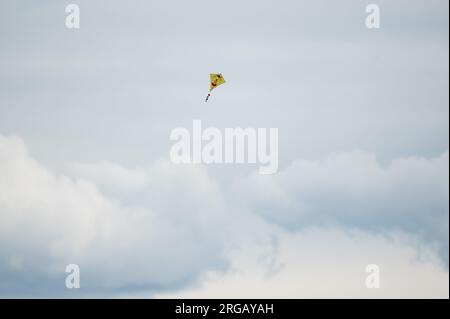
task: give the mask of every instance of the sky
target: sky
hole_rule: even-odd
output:
[[[0,3],[0,297],[47,298],[241,298],[449,298],[449,100],[448,1],[443,0],[249,1],[145,1],[89,0],[58,1],[5,0]],[[192,130],[193,120],[201,120],[204,127],[229,128],[237,127],[278,128],[279,168],[277,175],[258,175],[258,164],[175,164],[170,161],[170,132],[179,126]],[[72,2],[80,6],[80,29],[67,29],[65,7]],[[380,9],[380,29],[368,29],[365,24],[367,4],[376,3]],[[66,289],[67,264],[78,264],[81,276],[79,289]],[[379,265],[381,284],[376,290],[365,286],[368,264]],[[228,82],[215,90],[206,104],[211,72],[222,73]]]

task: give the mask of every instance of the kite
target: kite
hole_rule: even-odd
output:
[[[210,73],[210,91],[207,96],[205,101],[206,103],[211,95],[211,91],[215,88],[226,82],[222,74],[216,74],[212,73],[211,75]]]

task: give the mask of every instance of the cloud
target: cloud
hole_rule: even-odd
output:
[[[185,170],[162,161],[153,165],[147,174],[152,191],[145,198],[146,205],[129,205],[101,193],[95,184],[85,179],[74,179],[54,174],[30,157],[23,142],[18,137],[0,137],[0,282],[0,295],[24,295],[69,294],[64,288],[64,271],[66,264],[74,263],[81,267],[83,293],[145,289],[150,292],[154,289],[165,289],[193,281],[204,269],[225,267],[226,263],[222,255],[228,231],[220,195],[201,167]],[[142,174],[128,174],[119,167],[101,164],[104,169],[95,173],[99,175],[106,171],[116,174],[116,180],[123,178],[130,183],[123,186],[129,188],[131,184],[142,184]]]
[[[78,0],[81,10],[81,29],[74,32],[65,28],[65,4],[54,1],[39,2],[0,1],[0,88],[0,128],[3,133],[17,134],[27,142],[36,161],[19,138],[0,137],[0,294],[11,296],[74,295],[63,288],[65,264],[78,262],[82,270],[82,294],[126,294],[143,290],[146,297],[157,291],[172,290],[201,280],[207,271],[227,268],[227,264],[237,262],[227,250],[289,235],[298,236],[310,225],[333,227],[346,230],[355,228],[373,235],[406,232],[432,252],[437,248],[448,272],[448,153],[432,158],[449,147],[448,69],[448,1],[378,0],[381,10],[381,30],[367,30],[365,4],[359,0],[340,2],[331,0],[313,1],[229,1],[212,3],[202,0],[176,3],[137,1],[131,6],[112,0],[107,5],[98,1]],[[193,118],[200,118],[210,127],[276,127],[280,128],[280,175],[266,177],[252,176],[239,179],[248,171],[232,167],[174,166],[162,159],[169,153],[168,133],[175,127],[190,127]],[[213,107],[203,107],[209,71],[223,72],[228,80],[227,87],[216,93]],[[320,282],[322,277],[309,268],[312,282]],[[374,152],[341,152],[358,149]],[[338,256],[326,261],[338,264]],[[69,171],[60,168],[72,162]],[[398,252],[409,248],[398,244]],[[323,250],[324,254],[334,256],[333,251]],[[424,157],[407,157],[413,153]],[[288,264],[296,260],[286,257]]]
[[[119,192],[131,192],[143,188],[149,183],[147,174],[143,171],[139,169],[129,169],[117,164],[106,161],[100,161],[100,162],[93,164],[72,163],[70,166],[73,171],[80,177],[87,177],[91,180],[93,180],[103,189],[109,189],[112,191],[114,187]]]
[[[145,168],[125,168],[115,163],[71,164],[72,175],[58,175],[31,158],[21,138],[0,136],[0,295],[11,297],[73,296],[142,297],[160,296],[207,297],[391,297],[448,296],[448,269],[442,265],[433,243],[438,243],[442,249],[443,239],[448,236],[448,212],[443,211],[448,205],[448,153],[432,159],[412,158],[398,159],[385,166],[378,163],[373,155],[361,151],[339,154],[320,161],[299,160],[277,175],[269,176],[252,175],[241,180],[232,179],[231,188],[210,178],[205,167],[200,165],[174,165],[162,159]],[[370,263],[379,264],[383,272],[383,289],[373,292],[364,288],[365,266]],[[76,263],[81,267],[81,291],[71,291],[64,287],[65,265]],[[411,278],[416,278],[412,286],[407,284]]]
[[[276,244],[270,243],[248,246],[233,252],[233,264],[228,272],[210,272],[202,282],[196,286],[170,293],[162,293],[156,296],[162,298],[370,298],[449,298],[449,273],[436,265],[437,255],[426,249],[422,250],[419,257],[415,246],[410,244],[415,240],[402,233],[393,233],[388,236],[371,235],[358,231],[343,231],[338,229],[310,228],[300,233],[282,233]],[[365,284],[368,274],[365,270],[368,264],[376,264],[380,270],[380,289],[368,289]],[[272,254],[275,259],[268,259]]]
[[[395,159],[386,165],[379,164],[374,154],[360,151],[334,154],[323,160],[296,160],[289,167],[272,178],[268,178],[255,174],[250,177],[236,183],[235,192],[241,194],[252,211],[256,212],[267,219],[289,229],[300,229],[305,226],[335,223],[377,232],[390,231],[398,229],[415,234],[432,245],[438,246],[442,258],[448,263],[449,169],[449,151],[430,159],[415,157]]]

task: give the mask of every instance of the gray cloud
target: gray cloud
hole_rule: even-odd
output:
[[[226,264],[223,255],[232,222],[226,222],[220,195],[202,168],[186,170],[164,162],[156,163],[148,173],[149,185],[158,185],[158,189],[147,193],[146,206],[125,205],[113,198],[108,198],[101,194],[95,184],[84,179],[73,179],[55,174],[38,163],[27,154],[26,148],[20,139],[0,136],[0,258],[1,294],[9,296],[16,294],[35,296],[50,293],[70,296],[70,292],[64,288],[65,265],[73,263],[78,264],[83,272],[83,293],[144,289],[148,291],[165,289],[194,281],[205,268],[223,268]],[[115,178],[121,178],[120,183],[126,181],[123,173]]]
[[[279,127],[282,151],[281,165],[287,165],[297,158],[321,158],[331,153],[360,148],[376,153],[383,161],[413,155],[435,156],[448,148],[448,1],[380,1],[382,12],[382,29],[372,32],[364,27],[365,3],[355,0],[344,4],[329,0],[309,2],[235,1],[213,4],[203,1],[156,3],[141,0],[127,6],[120,1],[80,1],[82,25],[80,30],[72,32],[64,28],[64,5],[56,2],[41,3],[4,1],[1,5],[2,22],[5,27],[1,28],[0,125],[3,134],[17,134],[28,141],[34,154],[49,164],[60,168],[68,162],[93,162],[108,160],[131,166],[142,166],[168,154],[167,136],[172,128],[190,125],[193,118],[201,118],[205,124],[220,127],[248,126],[261,127]],[[213,70],[223,72],[228,80],[227,87],[215,93],[218,97],[206,108],[203,101],[208,88],[207,75]],[[60,147],[70,142],[71,147]]]
[[[321,228],[310,227],[299,233],[279,233],[278,240],[275,271],[271,262],[266,261],[266,257],[272,250],[270,243],[263,243],[242,247],[233,254],[231,269],[225,272],[209,272],[203,281],[194,286],[169,292],[158,294],[160,298],[311,298],[449,298],[448,273],[436,264],[436,256],[424,247],[419,252],[414,246],[414,239],[398,231],[385,236],[376,235],[358,231],[344,231],[338,228]],[[365,272],[366,266],[375,263],[380,268],[380,289],[366,289],[365,282],[368,273]]]
[[[80,262],[88,286],[81,294],[126,294],[140,290],[151,295],[156,291],[177,289],[194,283],[210,270],[226,270],[232,261],[227,254],[228,248],[285,236],[300,236],[307,225],[333,225],[346,231],[355,227],[374,234],[403,230],[431,250],[438,249],[448,271],[448,151],[449,145],[448,72],[448,0],[381,0],[381,30],[369,30],[364,26],[366,1],[276,1],[134,1],[131,5],[118,0],[102,1],[81,0],[81,30],[71,31],[64,27],[66,1],[1,1],[0,7],[0,134],[17,135],[27,143],[26,149],[20,139],[0,136],[0,292],[9,296],[66,295],[61,271],[67,263]],[[278,127],[280,136],[280,174],[269,179],[252,176],[252,166],[173,166],[165,161],[170,149],[169,132],[176,127],[191,127],[193,119],[200,119],[206,127]],[[223,72],[228,84],[217,91],[207,106],[203,103],[208,87],[208,72]],[[273,252],[265,252],[265,258],[276,260]]]
[[[227,190],[210,178],[203,166],[175,165],[162,160],[145,169],[128,169],[112,163],[72,164],[73,177],[57,175],[31,158],[21,140],[13,137],[0,137],[0,244],[0,275],[2,279],[2,294],[8,296],[77,296],[63,287],[65,264],[78,263],[82,270],[82,296],[152,295],[175,291],[197,284],[207,273],[223,271],[225,275],[236,260],[230,252],[263,247],[264,254],[254,257],[266,265],[267,271],[277,273],[283,265],[283,258],[279,259],[280,240],[290,236],[301,237],[304,229],[314,225],[324,227],[326,236],[335,236],[327,228],[351,231],[355,228],[388,236],[402,230],[407,233],[399,247],[411,247],[429,263],[436,264],[435,248],[440,248],[441,258],[448,258],[448,153],[433,159],[408,158],[396,160],[386,167],[380,166],[373,155],[363,152],[344,153],[318,162],[299,160],[277,176],[252,175],[244,180],[238,180]],[[447,267],[434,268],[427,276],[439,278]],[[396,266],[408,264],[415,254],[410,254]],[[422,271],[413,267],[407,271]],[[387,263],[384,256],[378,260]],[[334,254],[321,250],[321,254]]]
[[[410,232],[427,241],[432,245],[437,245],[444,260],[448,265],[449,171],[449,155],[447,151],[440,156],[428,159],[413,157],[396,159],[384,166],[379,163],[373,154],[365,152],[351,152],[334,155],[320,161],[297,160],[285,170],[271,179],[255,174],[247,179],[236,183],[236,193],[240,193],[244,203],[249,203],[252,210],[264,216],[268,219],[290,229],[298,229],[314,224],[318,225],[338,223],[377,232],[386,232],[398,229]]]

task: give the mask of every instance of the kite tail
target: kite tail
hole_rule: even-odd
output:
[[[211,93],[208,93],[207,97],[206,97],[205,101],[206,103],[211,95]]]

